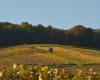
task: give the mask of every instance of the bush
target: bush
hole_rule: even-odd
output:
[[[53,48],[49,48],[49,52],[52,53],[53,53]]]

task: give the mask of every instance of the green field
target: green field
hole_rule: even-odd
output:
[[[20,64],[73,64],[71,63],[79,64],[96,63],[100,63],[100,51],[90,49],[80,48],[75,47],[71,46],[65,46],[53,44],[33,44],[29,45],[22,45],[16,46],[5,48],[1,48],[0,51],[0,65],[10,65],[14,63],[18,64],[22,63]],[[53,48],[53,52],[51,53],[50,51],[49,53],[49,49],[52,47]]]

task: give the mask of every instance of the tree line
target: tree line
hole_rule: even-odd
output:
[[[100,29],[96,29],[88,28],[82,25],[77,25],[72,28],[68,29],[69,30],[59,29],[55,28],[50,25],[46,26],[42,25],[43,24],[34,25],[30,24],[27,22],[23,22],[20,24],[15,24],[8,22],[0,22],[0,45],[1,47],[5,46],[9,46],[21,44],[35,44],[39,43],[44,44],[62,44],[67,45],[65,44],[79,46],[83,47],[87,47],[100,48]]]

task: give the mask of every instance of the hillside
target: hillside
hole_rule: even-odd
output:
[[[74,63],[78,64],[93,63],[100,63],[100,51],[90,49],[78,48],[70,46],[65,46],[53,44],[52,45],[50,44],[33,44],[31,45],[22,45],[16,46],[5,48],[1,48],[0,51],[0,65],[9,65],[15,63],[20,64],[18,63],[27,64],[67,64]],[[53,49],[53,53],[51,53],[47,50],[52,47]]]

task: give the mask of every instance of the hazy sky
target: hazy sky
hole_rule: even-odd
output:
[[[49,25],[53,25],[54,27],[67,29],[68,28],[73,27],[75,25],[81,24],[87,27],[98,28],[100,28],[100,0],[0,0],[0,21],[3,22],[8,21],[14,23],[18,23],[18,24],[24,21],[26,21],[34,25],[38,24]]]

